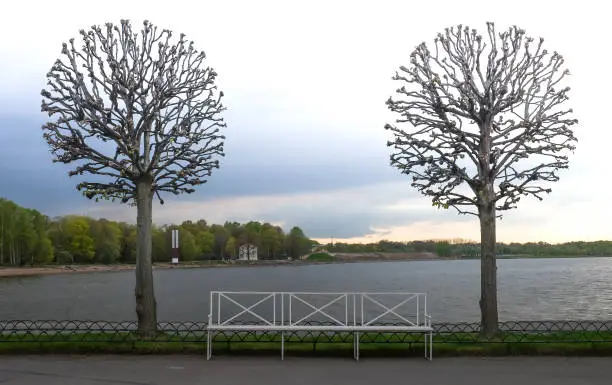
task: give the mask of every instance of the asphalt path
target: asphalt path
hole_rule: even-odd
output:
[[[284,362],[275,357],[217,357],[209,362],[200,356],[48,356],[0,356],[0,385],[44,384],[49,385],[188,385],[200,384],[215,385],[240,385],[244,384],[289,385],[398,384],[475,385],[479,384],[496,385],[550,385],[612,384],[612,358],[517,357],[497,358],[439,358],[429,362],[423,359],[408,358],[400,359],[363,359],[359,362],[340,358],[309,358],[287,357]]]

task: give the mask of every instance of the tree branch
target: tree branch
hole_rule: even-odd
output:
[[[479,206],[498,201],[497,210],[506,210],[515,207],[521,196],[533,196],[539,199],[551,190],[541,186],[542,182],[554,182],[558,180],[557,171],[568,167],[568,152],[574,151],[576,139],[570,127],[578,122],[571,117],[573,110],[562,107],[568,99],[569,87],[560,86],[570,72],[563,69],[564,58],[556,52],[550,54],[543,46],[543,38],[534,45],[534,39],[526,36],[525,31],[515,26],[497,34],[493,23],[487,23],[487,37],[480,36],[476,30],[460,25],[455,28],[448,28],[434,39],[434,48],[431,52],[425,43],[420,44],[411,55],[409,68],[402,66],[392,79],[403,83],[397,90],[397,99],[389,98],[386,106],[400,116],[396,124],[409,123],[410,130],[389,124],[384,127],[393,133],[394,139],[387,144],[396,151],[391,155],[391,164],[403,173],[413,176],[412,186],[431,198],[434,206],[453,207],[463,214],[462,206]],[[468,185],[475,195],[469,196],[457,193],[457,188]],[[492,191],[497,181],[497,190],[488,194],[488,185]]]
[[[129,201],[134,198],[135,183],[142,178],[152,178],[154,192],[189,193],[196,191],[191,187],[203,184],[220,162],[216,158],[223,155],[223,136],[218,132],[226,126],[220,114],[225,110],[221,102],[223,92],[218,92],[215,83],[216,71],[204,65],[205,54],[196,50],[192,42],[186,40],[183,34],[173,44],[171,31],[159,29],[146,21],[140,33],[133,31],[130,22],[123,19],[119,25],[92,26],[89,31],[80,30],[82,45],[78,50],[73,39],[63,45],[62,56],[55,63],[47,75],[48,87],[41,92],[43,98],[42,109],[52,119],[43,126],[44,136],[57,162],[78,164],[69,176],[88,174],[114,178],[115,182],[106,184],[84,182],[78,185],[88,197],[118,198]]]

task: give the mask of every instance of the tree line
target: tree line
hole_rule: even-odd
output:
[[[11,201],[0,198],[0,265],[19,266],[57,263],[59,264],[132,263],[136,262],[137,229],[135,225],[126,223],[74,215],[50,218],[33,209],[24,208]],[[296,258],[306,254],[311,250],[313,241],[309,239],[299,227],[293,227],[287,234],[280,226],[252,221],[245,224],[227,221],[223,225],[209,224],[203,219],[195,222],[185,221],[178,225],[152,226],[152,257],[154,262],[169,262],[171,257],[171,230],[179,229],[180,261],[236,259],[239,246],[248,243],[258,246],[258,259],[273,259]]]
[[[424,241],[396,242],[384,240],[376,243],[358,244],[342,243],[340,242],[326,245],[328,252],[348,253],[383,252],[387,253],[400,252],[431,252],[443,257],[452,257],[475,258],[480,257],[481,244],[464,240],[458,241]],[[591,242],[578,241],[555,244],[544,242],[510,243],[496,243],[496,255],[528,256],[539,257],[568,257],[591,256],[612,256],[612,241],[597,241]]]

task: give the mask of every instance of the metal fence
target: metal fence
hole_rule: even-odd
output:
[[[476,323],[442,323],[434,324],[434,344],[492,343],[591,343],[612,342],[612,321],[508,321],[499,323],[500,333],[492,339],[486,339],[480,335],[480,325]],[[107,342],[133,342],[144,341],[137,334],[137,323],[133,321],[118,322],[96,321],[10,320],[0,322],[0,342]],[[147,342],[170,343],[205,343],[207,335],[207,324],[195,322],[162,322],[157,325],[159,333],[154,337],[145,339]],[[285,332],[285,341],[300,343],[352,343],[353,335],[349,333],[319,332]],[[280,341],[280,334],[275,332],[219,332],[214,335],[214,342],[238,343],[243,342],[269,342]],[[394,343],[422,342],[423,338],[422,334],[373,332],[361,334],[361,342]]]

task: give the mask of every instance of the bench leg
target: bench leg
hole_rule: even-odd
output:
[[[356,360],[359,361],[360,355],[360,333],[358,332],[356,332]]]
[[[207,333],[207,360],[210,360],[212,355],[212,334],[213,332],[209,330]]]
[[[281,360],[284,360],[284,343],[285,339],[284,336],[284,332],[281,332]]]
[[[429,335],[429,344],[430,342],[429,350],[430,348],[429,355],[429,360],[431,361],[433,358],[433,348],[432,350],[433,344],[433,332],[430,332]]]
[[[432,352],[433,338],[433,334],[432,332],[428,332],[424,334],[424,357],[430,361],[432,360]]]
[[[357,345],[356,332],[354,332],[353,335],[353,352],[354,358],[356,361],[357,357]]]

